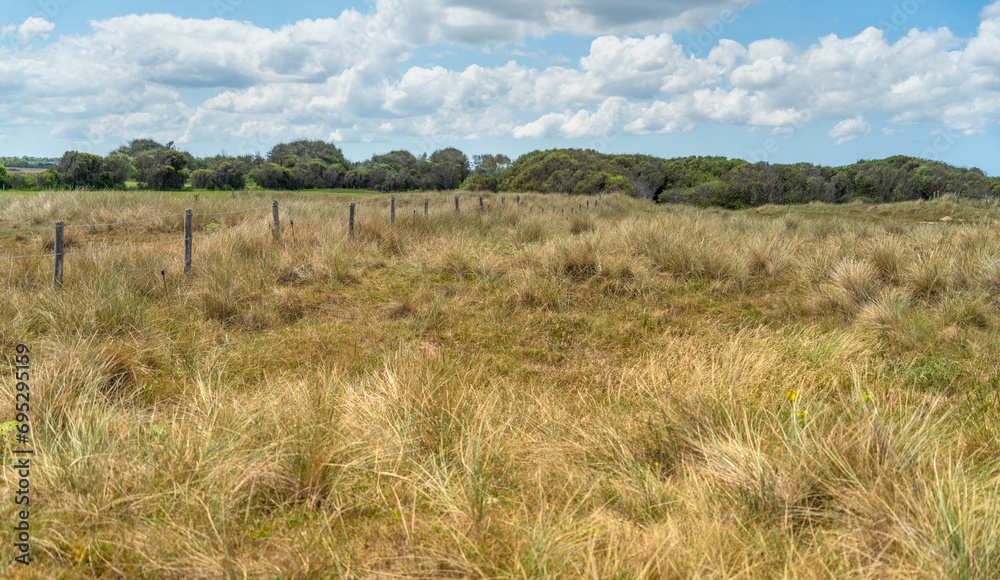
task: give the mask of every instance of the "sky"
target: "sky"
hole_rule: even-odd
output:
[[[836,2],[785,0],[390,0],[364,1],[152,0],[140,3],[105,0],[9,0],[0,16],[0,156],[58,156],[71,149],[104,155],[134,138],[152,138],[198,155],[265,153],[275,144],[302,138],[334,142],[354,161],[401,148],[419,155],[454,146],[468,154],[503,153],[513,157],[535,149],[570,147],[661,156],[716,155],[758,161],[839,165],[900,154],[934,159],[1000,176],[1000,2],[925,0],[843,0]]]

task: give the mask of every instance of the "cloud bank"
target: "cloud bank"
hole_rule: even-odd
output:
[[[56,26],[40,17],[2,28],[2,36],[23,41],[0,47],[0,112],[8,126],[33,128],[72,142],[114,145],[138,135],[184,142],[239,139],[251,150],[281,138],[314,138],[363,143],[404,136],[427,139],[461,139],[488,136],[526,138],[597,138],[615,134],[674,133],[710,124],[768,128],[774,135],[811,124],[822,126],[833,143],[843,144],[871,133],[870,116],[885,116],[889,125],[880,132],[892,136],[908,125],[921,124],[967,134],[984,133],[1000,124],[1000,1],[985,7],[975,36],[959,39],[946,28],[910,31],[893,43],[875,26],[846,39],[831,34],[802,49],[782,39],[762,39],[745,45],[721,37],[700,57],[687,53],[672,34],[684,28],[693,30],[749,5],[747,0],[604,3],[596,0],[515,0],[501,4],[472,0],[380,0],[370,14],[348,9],[335,18],[299,21],[274,30],[230,19],[187,19],[167,14],[132,15],[91,22],[89,35],[60,37],[44,45]],[[416,49],[444,44],[488,47],[561,32],[593,36],[589,53],[570,65],[535,67],[523,59],[491,67],[472,65],[459,69],[407,65]]]

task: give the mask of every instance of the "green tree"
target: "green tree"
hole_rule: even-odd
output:
[[[460,189],[466,191],[488,191],[495,192],[499,191],[500,181],[496,175],[473,173],[461,184]]]
[[[4,189],[13,189],[13,178],[4,166],[0,163],[0,186]]]
[[[481,175],[493,176],[501,174],[510,167],[511,161],[505,154],[483,154],[473,156],[474,174]]]
[[[213,171],[206,169],[198,169],[190,173],[191,184],[194,189],[213,189]]]
[[[152,153],[145,153],[134,160],[137,171],[137,180],[141,188],[161,191],[166,190],[178,190],[183,188],[187,180],[188,173],[186,167],[188,163],[188,156],[184,153],[164,148]]]
[[[113,153],[104,158],[99,187],[111,189],[124,189],[129,175],[133,170],[133,166],[129,158],[123,154]]]
[[[290,170],[287,168],[277,164],[269,162],[265,162],[260,168],[251,171],[251,178],[261,187],[266,189],[285,190],[294,189],[294,184]]]
[[[340,167],[345,172],[351,168],[349,163],[343,155],[340,149],[333,144],[320,141],[299,140],[294,142],[278,144],[271,149],[267,157],[268,162],[290,168],[294,167],[298,163],[316,161],[328,166],[333,165]]]
[[[68,151],[63,155],[56,170],[59,176],[60,183],[73,188],[93,186],[103,168],[103,161],[101,157],[92,154],[74,151]]]
[[[233,190],[245,188],[247,171],[244,165],[240,161],[233,159],[228,159],[217,162],[212,171],[211,185],[213,188],[225,190]]]
[[[121,153],[131,158],[135,158],[145,154],[155,154],[159,151],[172,148],[151,139],[140,138],[131,140],[129,143],[118,148],[112,153]]]
[[[439,190],[456,189],[461,185],[471,172],[468,157],[457,148],[447,148],[433,152],[429,159],[431,180],[433,187]]]

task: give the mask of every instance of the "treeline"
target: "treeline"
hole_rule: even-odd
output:
[[[51,158],[39,157],[23,156],[21,157],[0,157],[0,165],[10,168],[45,169],[53,166],[57,164],[59,160],[58,158]]]
[[[1000,178],[987,177],[979,168],[965,169],[938,162],[903,156],[896,156],[881,160],[868,160],[841,167],[818,166],[806,163],[788,164],[750,163],[742,160],[719,157],[692,157],[664,159],[643,155],[609,155],[590,150],[558,149],[529,153],[519,158],[497,178],[495,190],[514,191],[562,192],[586,194],[610,190],[664,202],[714,206],[736,209],[767,204],[789,204],[815,201],[842,203],[857,200],[888,202],[931,198],[939,194],[951,193],[961,197],[984,198],[988,196],[1000,196]]]
[[[125,189],[131,181],[138,189],[159,190],[178,190],[183,188],[230,190],[251,187],[281,190],[328,188],[348,188],[386,191],[458,189],[471,172],[469,158],[457,149],[447,148],[419,157],[405,151],[395,151],[358,163],[349,162],[335,145],[319,141],[298,141],[276,145],[263,157],[256,155],[230,156],[223,154],[212,157],[197,158],[186,152],[175,150],[173,142],[163,144],[147,139],[136,139],[103,157],[83,152],[70,151],[44,171],[32,173],[8,172],[0,164],[0,183],[6,189]]]
[[[136,139],[103,157],[75,151],[67,152],[54,166],[51,159],[19,158],[22,163],[33,160],[48,169],[30,173],[8,172],[0,164],[0,183],[6,189],[50,189],[65,188],[124,189],[133,182],[138,189],[162,190],[201,189],[231,190],[249,188],[288,190],[339,188],[393,191],[462,189],[466,190],[587,194],[615,191],[662,202],[738,208],[817,201],[840,203],[856,200],[887,202],[930,198],[941,193],[977,198],[1000,195],[1000,179],[986,176],[981,170],[960,168],[938,162],[902,156],[835,167],[795,164],[754,163],[721,157],[692,157],[665,159],[647,155],[615,155],[576,149],[559,149],[529,152],[513,161],[505,155],[476,155],[471,160],[456,148],[446,148],[418,157],[406,151],[392,151],[355,164],[346,159],[338,147],[327,142],[302,140],[276,145],[265,155],[197,157],[149,139]]]

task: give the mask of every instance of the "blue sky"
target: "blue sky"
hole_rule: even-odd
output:
[[[186,0],[137,4],[102,0],[42,0],[9,4],[0,21],[0,155],[57,156],[69,149],[103,154],[138,136],[174,142],[195,154],[265,152],[276,143],[301,138],[335,141],[353,161],[398,148],[420,154],[453,145],[468,153],[502,152],[512,156],[543,147],[586,147],[608,152],[639,152],[662,156],[717,155],[784,163],[802,161],[834,165],[904,153],[1000,173],[1000,2],[945,2],[938,0],[877,0],[822,3],[775,0],[618,0],[509,0],[501,4],[479,0],[380,0],[376,2],[299,2],[274,4],[247,0]]]

